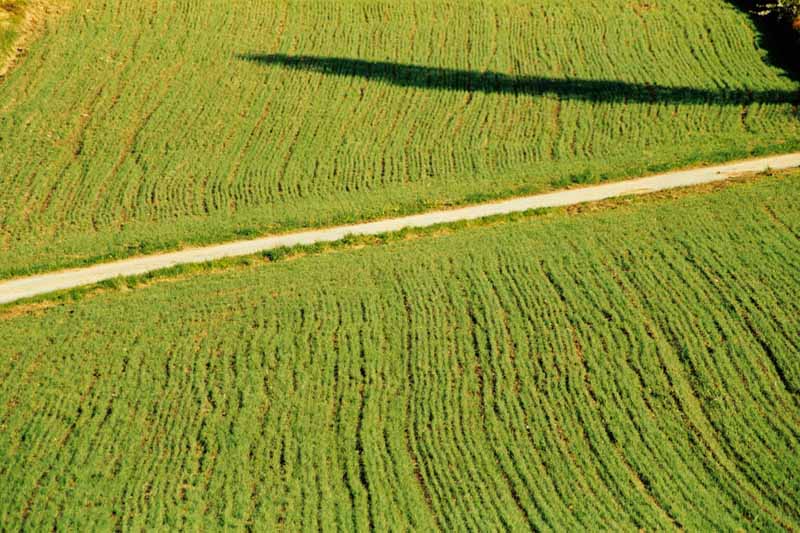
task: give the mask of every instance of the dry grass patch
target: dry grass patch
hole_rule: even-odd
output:
[[[4,79],[13,67],[19,63],[32,43],[41,36],[46,26],[47,21],[64,12],[68,5],[67,0],[7,0],[0,3],[0,83]]]

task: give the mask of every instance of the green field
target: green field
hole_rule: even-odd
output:
[[[206,530],[250,526],[257,530],[419,529],[658,530],[772,530],[800,528],[800,215],[800,172],[733,185],[721,191],[675,199],[619,201],[617,207],[568,215],[560,211],[426,238],[322,254],[153,285],[133,291],[109,291],[51,308],[7,308],[0,324],[0,521],[8,528],[76,530],[181,527]]]
[[[798,84],[767,62],[751,20],[724,0],[563,0],[241,1],[72,0],[70,9],[51,23],[0,87],[0,277],[195,243],[218,241],[303,226],[336,223],[626,176],[690,164],[800,147],[800,124],[795,106]]]

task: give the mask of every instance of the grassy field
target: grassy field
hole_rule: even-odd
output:
[[[302,226],[336,223],[625,176],[701,162],[797,148],[800,130],[796,107],[798,84],[767,62],[750,19],[723,0],[506,0],[310,1],[304,0],[167,2],[152,0],[73,0],[71,9],[50,26],[0,88],[0,277],[195,243],[217,241]]]
[[[1,73],[5,58],[9,55],[14,44],[19,35],[19,28],[24,18],[24,11],[26,7],[26,2],[22,0],[0,0],[0,71]]]
[[[800,172],[731,186],[721,191],[671,200],[630,200],[614,208],[567,215],[557,211],[530,219],[357,250],[344,250],[121,292],[113,290],[53,308],[7,308],[0,321],[0,520],[8,528],[48,529],[56,522],[65,529],[251,526],[267,529],[476,529],[639,530],[768,530],[800,528],[800,282]]]

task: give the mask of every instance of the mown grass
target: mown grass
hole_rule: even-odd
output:
[[[788,530],[800,528],[800,452],[800,341],[800,211],[800,172],[738,183],[704,195],[689,195],[670,200],[628,200],[611,210],[587,210],[572,217],[558,213],[355,250],[344,248],[291,261],[211,273],[120,293],[118,288],[77,302],[4,316],[0,326],[0,521],[10,528],[164,528],[216,529],[221,526],[300,530],[334,526],[344,529],[590,529]]]
[[[423,0],[395,3],[274,0],[236,3],[224,9],[206,0],[187,5],[146,0],[109,2],[86,0],[53,23],[0,88],[0,278],[165,249],[313,226],[335,224],[560,187],[616,179],[671,168],[800,148],[800,125],[795,107],[797,84],[766,62],[748,17],[722,0],[636,2],[613,0],[598,8],[596,2]]]

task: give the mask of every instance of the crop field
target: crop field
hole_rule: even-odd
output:
[[[218,241],[304,226],[335,223],[621,177],[690,164],[800,147],[800,124],[796,108],[798,83],[769,61],[749,17],[724,0],[410,0],[401,2],[280,0],[248,1],[72,0],[70,9],[51,23],[0,87],[0,277],[196,243]]]
[[[0,520],[7,528],[50,529],[54,521],[67,530],[176,527],[207,530],[227,526],[274,530],[359,529],[479,530],[537,528],[543,530],[791,530],[800,528],[800,226],[800,172],[737,184],[720,191],[675,199],[621,201],[617,207],[568,215],[560,212],[362,249],[348,249],[185,279],[125,292],[112,290],[50,308],[6,308],[0,321]]]

